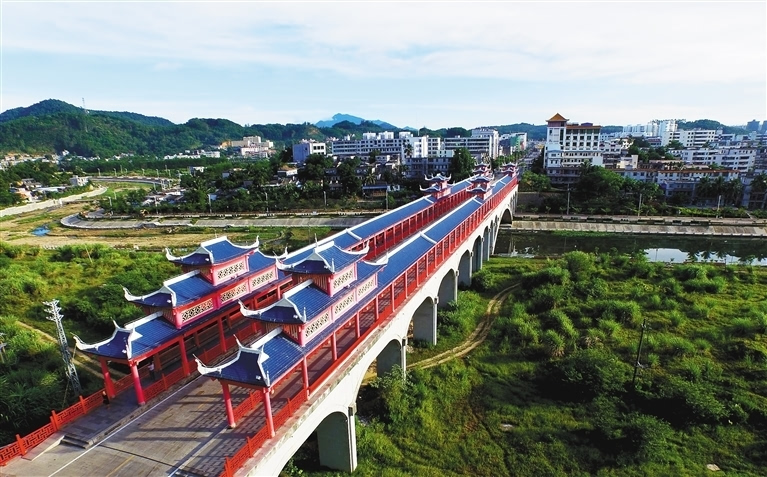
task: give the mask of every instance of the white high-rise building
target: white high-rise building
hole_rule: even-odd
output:
[[[593,165],[604,166],[600,138],[601,126],[590,123],[568,123],[568,120],[558,113],[547,121],[547,132],[544,156],[544,169],[553,184],[574,182],[577,178],[581,165],[587,161]]]
[[[299,143],[292,146],[293,154],[293,160],[299,164],[303,164],[310,155],[315,154],[326,154],[327,151],[325,142],[319,142],[312,140],[303,140]]]

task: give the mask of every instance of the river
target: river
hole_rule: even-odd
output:
[[[507,229],[500,229],[494,251],[497,256],[514,256],[529,257],[558,256],[569,251],[580,250],[587,252],[606,252],[614,249],[619,253],[633,254],[642,251],[650,261],[658,261],[670,263],[681,263],[687,261],[705,261],[724,264],[737,263],[767,266],[767,240],[760,238],[709,237],[693,236],[660,236],[613,234],[586,234],[514,231]]]

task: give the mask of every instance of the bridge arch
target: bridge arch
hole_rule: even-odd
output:
[[[458,276],[458,285],[460,285],[468,288],[471,284],[472,266],[472,250],[466,250],[461,256],[459,261]]]
[[[458,270],[450,268],[444,275],[439,285],[438,292],[438,302],[437,304],[438,308],[445,308],[450,302],[458,300]]]
[[[416,309],[412,319],[413,325],[413,339],[417,341],[421,341],[431,345],[436,345],[437,341],[437,305],[439,301],[439,297],[426,297]]]
[[[483,235],[480,233],[474,241],[472,252],[473,263],[472,264],[472,273],[481,270],[483,263],[483,254],[484,256],[483,247]]]
[[[494,236],[491,229],[492,223],[485,227],[482,236],[483,251],[482,258],[483,262],[488,261],[493,250]]]

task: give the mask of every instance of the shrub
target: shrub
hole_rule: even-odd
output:
[[[482,269],[472,275],[471,288],[480,292],[491,291],[496,289],[498,278],[494,273],[486,269]]]
[[[565,254],[563,256],[568,271],[575,281],[581,281],[585,280],[591,276],[595,269],[594,259],[593,255],[580,251],[573,251]]]
[[[599,396],[608,396],[622,391],[631,374],[631,366],[617,359],[617,357],[608,351],[601,348],[590,348],[576,351],[569,356],[555,362],[549,363],[542,375],[553,395],[558,398],[579,401],[587,401]]]
[[[554,330],[549,329],[545,331],[541,340],[546,352],[550,357],[555,358],[563,356],[565,349],[565,340]]]
[[[627,457],[640,462],[657,461],[664,461],[665,449],[668,445],[668,441],[673,437],[673,433],[672,429],[668,423],[651,415],[636,413],[628,414],[622,429],[626,444]]]
[[[624,323],[632,323],[636,321],[640,318],[640,307],[636,302],[628,301],[609,300],[600,302],[597,305],[597,310],[602,320],[613,320]]]

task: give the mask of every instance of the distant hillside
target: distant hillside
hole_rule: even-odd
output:
[[[22,107],[10,109],[0,114],[0,123],[14,120],[29,116],[38,117],[60,113],[83,114],[83,110],[78,107],[62,101],[53,99],[48,99],[32,105],[28,107]],[[158,117],[146,116],[137,113],[127,112],[89,110],[87,115],[92,116],[100,115],[130,120],[143,124],[151,126],[172,126],[175,124],[166,119]]]
[[[337,113],[329,120],[318,121],[315,125],[321,128],[330,128],[341,122],[348,122],[357,125],[367,122],[377,125],[386,130],[395,130],[401,129],[387,122],[379,120],[368,120],[352,115]]]

